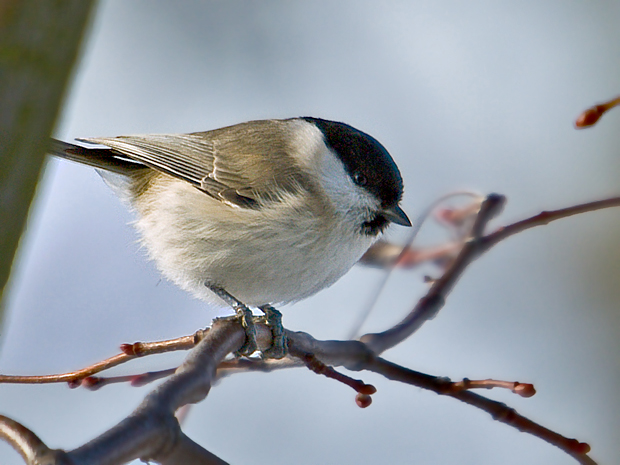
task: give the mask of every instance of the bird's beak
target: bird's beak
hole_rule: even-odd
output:
[[[394,223],[402,226],[411,227],[412,225],[409,219],[403,210],[397,205],[389,209],[385,209],[381,212],[388,220]]]

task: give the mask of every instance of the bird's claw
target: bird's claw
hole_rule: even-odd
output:
[[[271,347],[263,352],[263,358],[280,359],[286,356],[288,352],[287,338],[282,325],[282,314],[276,309],[270,305],[265,305],[258,308],[265,313],[265,322],[270,329],[272,334],[272,343]]]
[[[248,356],[253,354],[258,348],[255,325],[254,322],[254,317],[251,311],[245,306],[241,307],[235,308],[238,316],[234,317],[239,319],[244,329],[246,337],[243,345],[237,352],[238,355],[243,356]]]

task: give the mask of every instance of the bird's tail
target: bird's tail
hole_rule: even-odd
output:
[[[107,171],[123,175],[128,175],[134,172],[138,169],[144,169],[146,166],[128,159],[108,148],[88,148],[54,139],[51,139],[48,154],[90,166]]]

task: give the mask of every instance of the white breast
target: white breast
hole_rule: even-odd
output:
[[[233,207],[212,198],[185,182],[163,175],[156,177],[150,189],[134,204],[139,214],[136,224],[147,250],[165,276],[201,299],[213,301],[217,300],[205,286],[205,281],[218,285],[246,304],[254,306],[290,302],[305,298],[332,284],[352,267],[375,239],[361,233],[360,226],[376,200],[352,183],[343,166],[324,145],[319,131],[312,125],[307,124],[298,139],[299,156],[323,187],[321,195],[310,198],[308,193],[289,194],[281,201],[256,210]]]

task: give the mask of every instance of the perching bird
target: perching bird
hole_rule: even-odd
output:
[[[138,215],[136,224],[148,253],[166,277],[201,299],[231,305],[242,318],[248,335],[244,352],[251,353],[256,349],[251,313],[246,306],[255,306],[265,312],[274,334],[273,357],[283,357],[285,342],[278,312],[271,305],[301,300],[331,285],[350,269],[391,222],[405,226],[412,226],[399,204],[404,189],[398,168],[385,148],[374,138],[346,124],[310,117],[288,119],[252,121],[211,131],[183,134],[143,135],[78,139],[84,142],[103,145],[108,148],[88,148],[58,141],[52,141],[51,154],[96,167],[121,196],[129,200]]]

